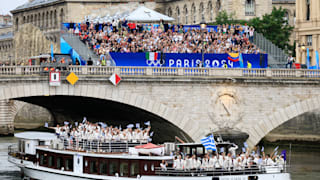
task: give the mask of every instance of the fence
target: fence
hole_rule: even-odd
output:
[[[320,70],[298,69],[239,69],[207,68],[190,68],[156,67],[119,67],[111,66],[113,67],[101,66],[66,66],[61,70],[63,75],[67,75],[71,72],[73,72],[77,75],[84,76],[97,76],[95,75],[104,76],[109,76],[116,72],[119,76],[131,77],[129,76],[136,77],[183,77],[181,76],[190,77],[210,77],[219,78],[223,77],[238,78],[244,77],[245,78],[301,78],[316,79],[320,78]],[[39,66],[4,66],[0,68],[0,76],[13,76],[20,75],[25,76],[46,75],[48,74],[43,74],[43,69]]]

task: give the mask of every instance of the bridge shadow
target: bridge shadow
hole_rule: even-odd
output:
[[[72,96],[33,96],[29,97],[16,98],[15,100],[22,101],[44,107],[50,111],[54,118],[54,124],[63,124],[64,121],[75,122],[82,122],[83,117],[87,117],[90,122],[105,122],[109,126],[120,126],[125,129],[128,124],[133,124],[140,123],[140,127],[148,127],[143,123],[149,121],[151,122],[151,131],[154,131],[154,135],[152,139],[154,143],[173,142],[176,136],[187,142],[192,142],[192,138],[186,133],[178,127],[161,117],[137,107],[109,100],[100,99],[88,97]]]

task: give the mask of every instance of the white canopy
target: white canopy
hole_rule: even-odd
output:
[[[165,15],[157,12],[153,10],[147,8],[143,6],[141,6],[139,7],[128,15],[127,20],[131,21],[146,22],[160,21],[161,19],[165,21],[174,21],[175,19]]]
[[[16,133],[13,135],[17,138],[21,139],[38,140],[52,140],[57,139],[57,137],[54,133],[38,132],[22,132],[20,133]]]

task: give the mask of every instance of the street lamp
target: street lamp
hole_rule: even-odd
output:
[[[205,30],[207,27],[207,25],[203,17],[201,23],[200,21],[200,26],[202,34],[202,38],[203,36],[203,35],[205,31]],[[203,38],[202,43],[203,41],[202,50],[202,60],[201,62],[203,65],[204,61],[204,50],[205,42]]]

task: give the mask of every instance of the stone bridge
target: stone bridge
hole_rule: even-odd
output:
[[[257,144],[268,133],[290,119],[316,109],[320,107],[320,71],[316,70],[257,69],[217,69],[195,68],[163,68],[141,67],[69,67],[67,72],[73,72],[79,76],[79,81],[74,85],[70,85],[63,75],[61,87],[50,87],[48,75],[41,75],[39,66],[23,67],[17,67],[0,67],[0,128],[2,133],[13,133],[13,119],[20,107],[14,106],[13,100],[31,97],[37,97],[46,98],[58,96],[86,97],[124,104],[142,110],[159,117],[177,127],[195,141],[199,141],[204,136],[210,133],[223,130],[244,132],[249,135],[247,142],[251,147]],[[113,86],[108,79],[114,73],[118,74],[123,78],[118,86]]]

